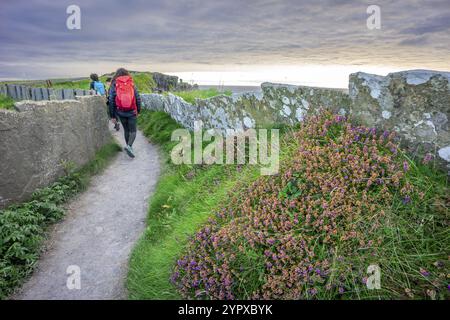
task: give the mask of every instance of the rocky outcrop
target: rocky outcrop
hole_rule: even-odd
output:
[[[97,96],[80,97],[75,100],[51,101],[40,102],[26,101],[16,103],[16,111],[0,110],[0,207],[19,201],[26,200],[36,188],[46,186],[64,174],[64,163],[72,163],[79,167],[91,160],[99,148],[112,140],[108,128],[108,120],[104,98]]]
[[[192,85],[188,83],[184,82],[176,76],[172,76],[157,72],[152,73],[154,81],[155,81],[156,85],[155,91],[159,92],[176,91],[186,91],[198,89],[198,87],[196,84]]]

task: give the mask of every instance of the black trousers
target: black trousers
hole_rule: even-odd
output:
[[[127,144],[127,145],[132,146],[135,140],[136,136],[137,124],[137,120],[136,116],[127,117],[119,116],[120,121],[122,124],[124,131],[125,140]]]

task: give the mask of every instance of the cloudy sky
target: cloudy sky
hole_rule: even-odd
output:
[[[382,74],[405,69],[430,69],[450,71],[450,0],[309,0],[177,0],[152,1],[146,0],[67,0],[0,0],[0,79],[28,79],[85,76],[91,72],[106,73],[123,66],[133,70],[158,71],[180,75],[186,81],[193,80],[200,83],[250,85],[265,81],[340,87],[344,87],[349,73],[359,70]],[[81,30],[70,30],[66,27],[67,7],[74,4],[81,8]],[[374,4],[381,8],[381,29],[370,30],[367,26],[367,7]]]

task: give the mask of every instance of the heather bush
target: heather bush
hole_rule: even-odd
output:
[[[261,177],[249,187],[234,190],[227,206],[221,209],[190,241],[183,256],[176,262],[171,280],[184,297],[199,299],[304,299],[423,298],[442,299],[448,297],[448,191],[445,176],[440,176],[427,166],[410,160],[400,149],[394,133],[388,132],[377,133],[375,129],[354,125],[344,117],[325,112],[319,115],[312,116],[295,132],[288,134],[279,174],[275,176]],[[366,286],[368,265],[379,265],[381,272],[381,290],[368,290]],[[429,155],[424,162],[430,161]]]

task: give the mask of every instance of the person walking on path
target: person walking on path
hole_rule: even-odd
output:
[[[132,148],[136,136],[137,124],[137,117],[141,109],[141,100],[137,89],[129,72],[123,68],[119,68],[116,72],[111,83],[109,94],[109,107],[111,119],[114,124],[116,124],[118,118],[122,124],[126,145],[124,149],[131,158],[135,157],[134,151]]]
[[[106,91],[106,101],[108,117],[111,119],[112,119],[112,117],[110,113],[109,102],[109,94],[111,86],[112,77],[108,77],[105,81]],[[121,130],[120,129],[119,121],[118,123],[117,120],[114,124],[114,129],[117,131]]]
[[[99,79],[98,75],[94,73],[90,75],[91,82],[90,83],[90,90],[94,90],[97,95],[106,96],[106,91],[105,86]]]

